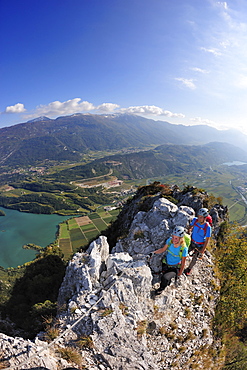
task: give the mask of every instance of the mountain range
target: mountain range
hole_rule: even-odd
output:
[[[55,119],[51,119],[44,117],[37,118],[31,121],[0,129],[0,165],[5,166],[30,165],[39,163],[45,160],[74,161],[80,160],[81,156],[88,151],[119,150],[126,148],[135,148],[142,149],[150,145],[174,144],[199,145],[206,144],[213,141],[229,143],[245,150],[247,143],[247,136],[236,130],[228,130],[220,131],[212,127],[199,125],[195,126],[174,125],[164,121],[156,121],[138,116],[126,114],[105,115],[75,114],[71,116],[63,116]]]

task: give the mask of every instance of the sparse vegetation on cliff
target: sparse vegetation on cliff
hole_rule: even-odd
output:
[[[0,310],[2,318],[9,318],[15,325],[15,330],[19,331],[23,337],[30,338],[34,337],[38,331],[45,329],[44,317],[55,315],[57,310],[56,303],[58,291],[62,281],[65,271],[65,264],[61,258],[61,251],[55,246],[51,245],[43,249],[35,260],[26,264],[18,269],[14,269],[2,270],[1,276],[5,277],[5,283],[2,280],[2,288],[0,292],[1,301]],[[9,334],[13,328],[11,327],[5,327],[2,322],[0,329],[1,332]],[[6,279],[9,274],[12,280]]]
[[[222,338],[225,346],[225,352],[226,358],[224,370],[242,370],[247,368],[247,265],[246,261],[247,251],[247,239],[246,230],[236,225],[228,225],[224,224],[224,234],[222,234],[216,252],[216,268],[218,269],[221,284],[220,293],[220,299],[217,308],[215,318],[215,328],[216,334]]]

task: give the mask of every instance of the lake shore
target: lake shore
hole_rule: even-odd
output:
[[[30,248],[30,245],[40,246],[40,248],[43,248],[56,240],[58,228],[60,223],[71,217],[72,216],[62,216],[55,214],[50,215],[26,213],[0,207],[0,208],[5,214],[5,216],[0,218],[0,244],[0,265],[4,268],[17,267],[27,262],[31,261],[36,257],[37,249]],[[28,248],[23,248],[24,245],[29,246]]]

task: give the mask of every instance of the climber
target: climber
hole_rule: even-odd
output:
[[[191,232],[191,243],[189,248],[189,252],[193,251],[193,256],[191,261],[188,267],[183,271],[187,276],[190,275],[192,269],[196,263],[197,259],[202,259],[205,251],[210,239],[211,235],[211,227],[206,220],[209,214],[208,209],[206,208],[201,208],[198,212],[198,218],[194,218],[191,223],[188,231]]]
[[[184,237],[185,233],[184,227],[180,226],[176,226],[173,231],[172,235],[173,236],[166,240],[165,246],[153,252],[155,254],[159,254],[168,251],[162,261],[162,271],[160,287],[155,291],[155,294],[158,295],[170,284],[172,278],[178,279],[177,277],[181,276],[183,272],[185,265],[186,258],[188,254],[188,249],[186,245]]]

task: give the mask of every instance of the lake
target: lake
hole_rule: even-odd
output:
[[[223,163],[223,165],[231,166],[234,165],[240,166],[238,165],[243,165],[247,164],[246,162],[237,161],[234,161],[230,162]]]
[[[5,268],[12,267],[16,267],[34,259],[37,251],[31,250],[26,250],[21,247],[25,244],[32,243],[44,247],[51,243],[55,240],[58,224],[70,217],[65,216],[61,216],[54,214],[50,215],[26,213],[0,207],[0,209],[5,212],[6,216],[0,216],[0,266]]]

